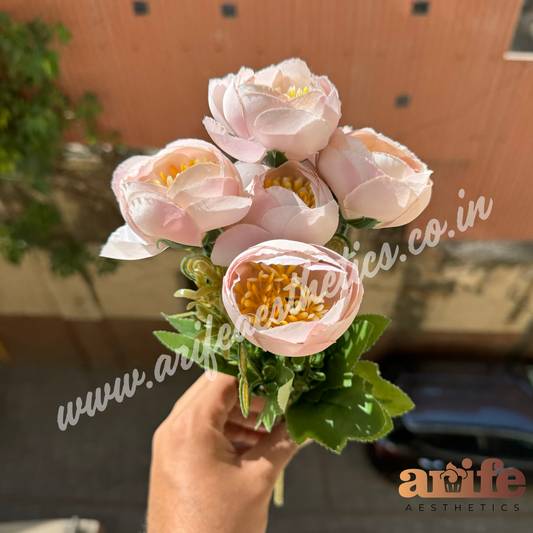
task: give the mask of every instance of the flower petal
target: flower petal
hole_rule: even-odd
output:
[[[254,127],[254,138],[268,150],[276,149],[285,152],[287,159],[303,160],[325,147],[328,141],[331,132],[328,123],[323,118],[303,110],[295,109],[273,109],[264,112],[257,117]]]
[[[371,128],[364,128],[350,132],[350,135],[359,139],[364,143],[367,148],[373,152],[384,152],[395,156],[403,160],[417,172],[422,172],[427,170],[427,166],[412,152],[404,146],[382,134],[378,133]]]
[[[135,260],[152,257],[162,252],[167,247],[163,246],[158,249],[156,245],[151,243],[147,243],[131,230],[128,225],[124,225],[111,234],[107,242],[102,248],[99,256],[121,260]]]
[[[264,85],[276,89],[274,88],[280,87],[283,81],[283,75],[281,71],[276,66],[272,66],[261,70],[257,72],[254,78],[254,84]]]
[[[290,225],[287,226],[284,236],[287,239],[321,245],[325,244],[332,238],[336,231],[338,225],[339,215],[339,208],[336,202],[333,200],[323,206],[310,209],[304,209],[292,218]]]
[[[178,179],[176,179],[168,191],[168,197],[172,199],[181,192],[205,182],[209,182],[211,179],[222,178],[220,166],[212,163],[200,163],[190,167],[183,172],[179,174]]]
[[[370,161],[356,153],[345,151],[340,151],[329,145],[320,152],[317,163],[319,174],[342,204],[342,199],[344,199],[357,187],[362,184],[383,174],[379,168]]]
[[[239,222],[249,212],[253,199],[235,196],[227,196],[225,197],[216,197],[204,199],[192,204],[187,208],[187,212],[196,222],[201,231],[206,232],[218,228],[222,228]]]
[[[322,76],[317,79],[327,96],[326,106],[322,115],[327,121],[332,132],[337,127],[341,114],[341,103],[337,89],[326,76]]]
[[[392,155],[380,152],[373,152],[374,160],[383,173],[398,180],[411,176],[414,172],[412,168],[406,163],[400,159]]]
[[[255,225],[247,224],[238,224],[226,230],[220,235],[215,243],[212,253],[211,258],[214,264],[221,266],[229,266],[234,259],[243,252],[255,245],[275,238],[271,233]]]
[[[300,59],[292,58],[279,63],[277,66],[284,76],[283,82],[281,88],[283,93],[287,92],[291,86],[302,89],[311,86],[311,73],[306,63]]]
[[[233,157],[245,162],[254,163],[260,162],[266,154],[267,149],[259,143],[252,140],[239,138],[232,135],[220,124],[209,117],[205,117],[203,123],[208,133],[212,139],[220,148]]]
[[[401,181],[387,176],[380,176],[364,183],[347,195],[344,201],[344,206],[349,219],[364,217],[374,218],[380,222],[388,220],[393,220],[400,216],[408,207],[411,197],[411,189]]]
[[[215,120],[221,124],[232,133],[234,133],[224,116],[223,105],[223,99],[229,83],[228,77],[223,79],[210,79],[208,87],[208,102],[209,108]]]
[[[240,224],[251,224],[261,226],[261,222],[265,214],[271,210],[280,206],[280,204],[275,200],[273,196],[266,192],[259,181],[258,179],[252,187],[253,189],[253,194],[252,198],[253,202],[249,212],[240,222]]]
[[[235,162],[235,166],[241,177],[244,189],[248,191],[250,187],[256,177],[261,176],[268,170],[268,167],[259,163],[247,163],[240,161]]]
[[[376,229],[388,227],[396,227],[405,225],[416,219],[425,209],[430,202],[432,191],[432,184],[426,187],[407,210],[395,220],[375,226]]]
[[[237,183],[234,179],[228,178],[211,178],[195,184],[177,193],[172,199],[177,205],[186,210],[190,205],[206,198],[228,196],[239,196],[239,188]]]
[[[283,206],[269,210],[263,217],[261,223],[261,227],[273,234],[277,239],[285,239],[285,233],[291,223],[292,219],[301,212],[302,207],[298,206]]]
[[[238,93],[242,103],[248,132],[253,133],[253,129],[256,118],[263,112],[270,109],[283,108],[288,108],[289,105],[284,97],[269,87],[250,84],[243,84],[238,89]]]
[[[201,246],[202,236],[200,229],[191,216],[166,197],[155,193],[140,193],[131,196],[129,203],[129,213],[136,226],[144,233],[156,239],[167,239],[179,243],[192,246]]]
[[[250,136],[246,124],[243,104],[235,86],[235,82],[231,82],[228,86],[223,98],[223,106],[224,116],[227,122],[235,133],[238,136],[242,138],[249,138]]]
[[[129,158],[124,161],[118,166],[114,172],[111,185],[117,199],[121,198],[120,197],[120,186],[124,178],[129,174],[135,175],[137,169],[144,165],[150,158],[149,156],[141,156],[137,155]]]

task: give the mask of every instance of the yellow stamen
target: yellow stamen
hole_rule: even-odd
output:
[[[304,87],[303,89],[299,88],[297,90],[295,86],[290,86],[286,93],[283,93],[282,89],[279,87],[275,88],[275,89],[278,93],[283,94],[289,98],[294,98],[294,97],[302,95],[308,92],[308,87]]]
[[[268,265],[262,263],[250,265],[260,271],[256,278],[249,278],[246,282],[247,291],[245,293],[241,284],[236,284],[234,291],[240,312],[244,315],[254,315],[248,317],[251,323],[266,328],[276,327],[300,321],[306,322],[320,320],[331,308],[325,304],[323,295],[315,295],[309,287],[302,285],[301,281],[302,267],[295,265],[286,266],[282,265]]]
[[[289,175],[282,178],[275,178],[273,180],[269,178],[265,180],[263,187],[266,189],[273,186],[281,186],[292,191],[299,196],[300,199],[309,207],[315,207],[316,203],[310,180],[305,180],[301,176],[296,179],[292,176]]]
[[[163,171],[160,172],[161,182],[158,178],[154,180],[154,184],[159,185],[164,185],[169,188],[171,187],[174,182],[178,177],[180,173],[197,164],[202,163],[197,157],[195,160],[191,159],[188,164],[186,163],[181,163],[179,172],[177,167],[173,164],[168,165],[170,175],[166,175]],[[206,159],[204,159],[203,163],[214,163]]]

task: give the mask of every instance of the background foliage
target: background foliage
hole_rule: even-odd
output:
[[[58,52],[50,47],[56,42],[65,46],[70,40],[70,32],[61,24],[49,25],[37,19],[26,23],[14,22],[7,13],[0,13],[0,191],[3,207],[0,213],[0,253],[8,261],[18,265],[26,252],[34,247],[44,250],[49,254],[51,270],[64,277],[78,272],[85,274],[89,263],[95,263],[99,274],[115,270],[116,262],[95,257],[88,250],[86,244],[69,231],[53,198],[50,178],[63,156],[63,134],[76,123],[80,124],[89,144],[107,138],[98,128],[96,118],[102,109],[96,95],[87,92],[75,103],[56,85],[60,72],[60,60]],[[109,134],[108,141],[116,141],[116,134]]]

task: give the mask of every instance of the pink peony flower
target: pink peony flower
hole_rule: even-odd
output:
[[[320,352],[335,342],[348,328],[357,314],[363,295],[363,287],[359,280],[356,266],[338,254],[324,247],[285,240],[273,240],[255,246],[238,256],[231,264],[223,280],[222,298],[229,316],[236,327],[250,342],[266,351],[282,356],[306,356]]]
[[[243,67],[236,75],[231,74],[221,79],[210,79],[208,93],[210,110],[214,118],[204,118],[204,124],[213,141],[223,150],[237,159],[247,162],[260,162],[269,150],[275,149],[286,153],[287,159],[303,160],[325,147],[331,134],[338,125],[341,105],[337,90],[327,77],[313,75],[303,60],[291,59],[257,72]]]
[[[112,187],[118,200],[126,224],[113,233],[101,252],[101,256],[119,259],[139,259],[153,256],[161,252],[156,245],[158,239],[164,239],[191,246],[201,246],[203,236],[207,231],[236,223],[248,213],[252,200],[244,191],[241,178],[234,165],[214,146],[201,140],[187,139],[173,142],[153,157],[135,156],[122,163],[113,174]]]
[[[344,218],[350,220],[365,217],[376,219],[379,223],[376,228],[394,227],[404,225],[415,219],[427,206],[431,198],[432,184],[430,177],[432,171],[404,146],[368,128],[353,131],[349,128],[338,128],[331,137],[327,147],[320,152],[317,159],[317,167],[320,175],[332,190],[339,202],[339,207]]]
[[[236,225],[226,230],[217,240],[211,257],[214,263],[223,266],[228,266],[235,257],[251,246],[266,241],[277,239],[284,239],[322,245],[327,243],[335,233],[338,223],[338,206],[326,184],[317,176],[312,165],[289,161],[277,168],[269,168],[258,164],[237,163],[237,167],[242,174],[245,181],[255,174],[249,188],[253,198],[253,204],[248,214]]]

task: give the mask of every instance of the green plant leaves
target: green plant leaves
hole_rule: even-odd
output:
[[[197,330],[195,326],[197,321],[192,319],[186,319],[163,314],[166,320],[176,329],[182,333],[177,333],[166,331],[153,331],[156,338],[165,346],[174,352],[180,354],[205,369],[213,369],[215,363],[217,372],[219,372],[237,377],[238,373],[238,367],[231,362],[225,359],[219,352],[197,340],[195,336],[199,335],[203,330]]]
[[[398,416],[412,409],[414,405],[411,399],[400,388],[381,377],[378,364],[369,361],[360,361],[354,366],[353,373],[365,379],[365,389],[375,397],[391,417]]]
[[[204,252],[207,256],[207,257],[211,257],[212,251],[217,239],[222,233],[222,229],[215,229],[207,232],[202,240],[202,245]]]
[[[374,440],[392,428],[390,417],[375,398],[364,390],[364,379],[359,376],[354,376],[351,387],[324,391],[319,403],[307,401],[303,398],[289,407],[286,414],[287,428],[296,443],[301,444],[307,439],[311,438],[334,451],[339,452],[343,449],[348,439],[363,441]]]
[[[205,326],[197,327],[198,321],[185,315],[163,316],[180,333],[156,331],[155,336],[168,348],[184,355],[204,368],[212,368],[213,360],[204,356],[203,349],[213,358],[220,371],[238,377],[240,406],[244,417],[249,417],[251,397],[254,393],[265,398],[265,403],[256,423],[256,429],[262,424],[270,432],[280,416],[285,415],[288,430],[295,441],[300,444],[307,439],[312,439],[338,453],[343,449],[348,440],[369,441],[380,438],[393,428],[392,418],[412,409],[413,404],[406,394],[394,385],[381,377],[378,366],[370,361],[360,361],[360,355],[370,349],[389,324],[389,319],[378,315],[361,315],[356,318],[346,332],[327,351],[304,358],[288,358],[265,352],[245,341],[232,346],[229,360],[222,358],[220,354],[203,345]],[[195,276],[201,275],[196,267]]]
[[[0,215],[0,254],[15,264],[20,262],[25,253],[33,249],[43,250],[48,253],[52,272],[64,277],[78,273],[87,278],[90,265],[97,267],[92,271],[101,272],[99,261],[89,250],[86,244],[60,216],[54,227],[31,223],[32,211],[47,205],[56,208],[50,179],[65,152],[63,144],[65,132],[73,125],[75,119],[79,120],[85,131],[88,143],[104,138],[96,120],[102,109],[97,97],[86,93],[74,103],[56,83],[60,73],[60,57],[53,44],[54,36],[63,44],[67,44],[70,38],[69,30],[61,24],[48,24],[37,18],[27,22],[16,22],[8,13],[0,13],[0,70],[1,74],[0,105],[0,196],[10,204],[10,209]],[[64,189],[69,194],[72,184]]]
[[[271,431],[277,417],[285,412],[292,390],[292,385],[294,377],[294,372],[285,366],[283,359],[279,357],[275,365],[276,371],[275,382],[277,386],[277,390],[275,390],[271,393],[266,395],[264,407],[257,420],[256,429],[262,423],[268,431]]]
[[[357,323],[363,321],[367,321],[372,325],[372,329],[367,339],[366,345],[362,353],[368,351],[375,343],[388,326],[390,323],[390,319],[381,315],[373,314],[367,314],[365,315],[359,315],[356,317],[352,326]]]
[[[380,376],[378,365],[369,361],[359,361],[360,355],[370,349],[390,323],[388,318],[377,315],[359,315],[334,345],[327,349],[322,371],[327,378],[298,398],[288,409],[286,414],[288,430],[295,441],[302,444],[309,437],[337,452],[341,451],[349,439],[364,441],[375,440],[389,432],[393,427],[391,417],[401,414],[412,408],[413,404],[406,394],[397,387]]]
[[[190,251],[197,248],[191,246],[185,245],[172,241],[165,239],[158,239],[156,243],[156,247],[160,248],[160,243],[162,243],[166,246],[173,249],[180,251]]]
[[[266,166],[277,168],[289,160],[285,155],[285,153],[277,150],[269,150],[264,158],[263,162]]]
[[[390,323],[390,319],[379,315],[361,315],[356,317],[349,328],[337,341],[334,345],[327,349],[323,370],[327,378],[306,394],[306,399],[312,401],[318,401],[323,391],[335,388],[349,387],[351,382],[353,368],[362,354],[370,349]]]
[[[380,223],[378,220],[371,218],[365,217],[361,217],[361,218],[343,221],[348,225],[357,229],[373,229],[376,225]]]
[[[324,360],[324,364],[323,371],[327,378],[306,394],[306,400],[313,401],[318,401],[324,391],[337,388],[349,387],[353,376],[352,369],[357,362],[360,356],[364,351],[372,332],[373,326],[370,322],[365,320],[361,321],[354,321],[350,327],[337,342],[333,347],[327,350],[327,354]]]
[[[189,337],[194,339],[202,329],[201,327],[197,327],[196,325],[201,323],[197,319],[185,318],[168,315],[162,312],[162,316],[177,330],[183,334]]]

